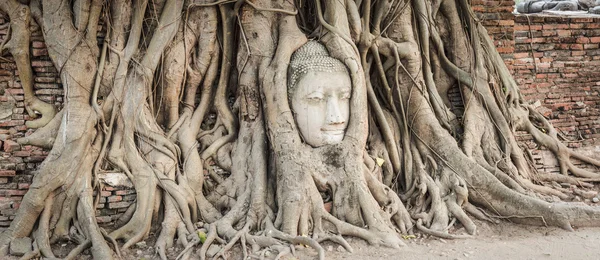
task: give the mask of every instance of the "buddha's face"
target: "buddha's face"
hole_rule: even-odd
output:
[[[351,94],[351,81],[349,75],[343,72],[321,72],[309,71],[299,79],[291,98],[291,107],[295,115],[296,122],[300,132],[306,143],[314,147],[337,143],[343,140],[349,117],[349,102]]]

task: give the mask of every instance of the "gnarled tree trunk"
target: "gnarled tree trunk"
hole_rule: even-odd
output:
[[[467,0],[424,1],[377,0],[307,1],[303,0],[107,1],[24,1],[9,0],[0,3],[0,10],[9,14],[12,33],[5,47],[15,58],[28,101],[28,112],[42,114],[42,118],[29,124],[43,127],[18,142],[53,148],[36,175],[11,226],[0,237],[0,247],[5,255],[12,239],[33,236],[36,250],[30,256],[54,257],[50,244],[60,240],[73,239],[80,243],[66,258],[72,258],[90,246],[94,258],[108,259],[148,236],[153,223],[162,223],[155,249],[166,259],[166,249],[174,246],[175,237],[184,248],[179,257],[193,257],[193,247],[200,246],[199,257],[205,258],[211,244],[220,247],[215,257],[224,255],[233,245],[241,244],[244,256],[274,250],[280,256],[291,252],[289,244],[305,244],[317,250],[322,260],[325,252],[319,243],[327,239],[352,250],[343,236],[361,237],[371,244],[398,247],[403,245],[401,235],[419,232],[451,239],[465,235],[448,233],[448,225],[462,225],[470,235],[477,231],[471,217],[489,219],[475,205],[481,206],[492,215],[506,217],[516,222],[564,227],[599,225],[600,209],[576,204],[547,202],[543,199],[553,195],[565,200],[591,187],[586,180],[598,180],[599,174],[574,167],[571,157],[599,167],[600,162],[577,153],[560,143],[552,125],[522,99],[519,90],[482,25],[475,20]],[[348,125],[342,142],[318,147],[307,144],[300,133],[288,100],[288,67],[293,53],[310,39],[324,44],[330,56],[345,64],[352,84]],[[33,96],[28,46],[29,24],[35,22],[42,28],[49,54],[60,74],[65,92],[65,107],[54,116],[55,111]],[[100,189],[98,177],[104,170],[123,171],[135,186],[137,199],[122,219],[126,223],[109,233],[96,224],[94,189]],[[537,142],[555,152],[563,174],[537,174],[514,138],[515,130],[528,131]],[[448,107],[447,90],[458,86],[465,102],[465,115],[454,115]],[[553,181],[577,185],[573,190],[546,185]],[[95,40],[99,30],[106,31],[104,42]]]

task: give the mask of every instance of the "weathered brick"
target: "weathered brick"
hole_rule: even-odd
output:
[[[9,177],[17,175],[15,174],[17,173],[13,170],[0,170],[0,176],[5,177]]]
[[[134,194],[135,192],[135,190],[131,189],[127,189],[129,190],[119,190],[115,191],[115,194],[118,195],[123,195]]]
[[[107,199],[107,200],[109,203],[122,201],[122,197],[117,195],[112,195],[114,196],[109,196]]]
[[[14,189],[10,190],[5,190],[3,191],[6,196],[23,196],[28,191],[26,190],[19,190]]]
[[[579,43],[588,43],[590,42],[590,38],[582,37],[580,37],[576,39],[576,42]]]
[[[54,64],[50,61],[35,60],[31,62],[31,66],[35,68],[38,67],[54,67]]]
[[[114,203],[109,203],[108,206],[109,209],[126,208],[127,207],[132,203],[130,202],[112,202]]]
[[[47,157],[45,156],[31,156],[24,159],[25,162],[33,162],[31,163],[41,162]]]
[[[571,36],[572,32],[571,30],[557,30],[557,35],[560,37],[566,37]]]
[[[48,55],[48,53],[47,49],[33,49],[32,51],[32,55],[35,57],[46,56]]]
[[[10,127],[24,125],[25,123],[25,121],[23,120],[8,120],[0,122],[0,127]],[[3,143],[5,143],[4,146],[5,152],[9,152],[10,151],[6,151],[6,141]]]
[[[132,201],[136,199],[137,195],[135,194],[131,194],[127,195],[124,195],[123,197],[123,201]]]
[[[572,50],[582,50],[584,49],[584,45],[582,44],[572,44],[568,47]]]
[[[39,95],[62,95],[63,91],[62,89],[54,89],[46,88],[44,89],[40,89],[35,91],[36,94]]]
[[[13,154],[13,156],[20,157],[27,157],[31,155],[31,151],[15,151]]]
[[[3,151],[9,153],[15,151],[20,150],[20,145],[14,141],[12,140],[5,140],[3,146]],[[1,126],[5,123],[0,123],[0,127]],[[11,122],[13,121],[8,121]],[[24,121],[23,122],[24,124]],[[8,124],[7,125],[8,127]]]
[[[34,84],[35,89],[58,89],[59,87],[59,85],[57,84],[45,84],[38,83]],[[44,79],[48,79],[46,78],[44,77]]]
[[[39,48],[41,49],[46,47],[44,42],[40,41],[33,41],[32,43],[32,47],[35,48]]]
[[[98,223],[108,223],[112,221],[112,220],[111,216],[97,216],[96,219]]]
[[[34,78],[34,81],[37,83],[52,83],[56,82],[56,78],[52,77],[46,77],[38,76]],[[35,84],[35,87],[38,88],[44,88],[40,86],[37,86],[40,84]]]

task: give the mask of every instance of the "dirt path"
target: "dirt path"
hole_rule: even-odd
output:
[[[457,240],[426,239],[418,238],[407,241],[407,247],[397,250],[386,248],[376,248],[368,246],[364,241],[354,240],[350,242],[354,249],[355,253],[339,252],[336,246],[325,245],[326,250],[332,250],[327,252],[326,259],[359,259],[363,260],[382,259],[483,259],[488,260],[503,259],[600,259],[600,228],[591,228],[579,229],[574,232],[570,232],[556,228],[534,227],[505,223],[493,225],[478,222],[479,234],[473,238]],[[300,251],[297,255],[299,259],[314,259],[314,253],[308,249]]]

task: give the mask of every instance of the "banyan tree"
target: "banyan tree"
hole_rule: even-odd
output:
[[[345,237],[358,237],[373,245],[396,247],[404,245],[402,235],[419,233],[446,238],[464,237],[477,232],[473,219],[505,218],[517,223],[554,226],[565,228],[600,225],[600,208],[567,202],[576,194],[587,192],[600,175],[575,165],[573,159],[600,167],[600,162],[571,150],[559,141],[556,130],[545,117],[524,99],[486,31],[474,15],[467,0],[134,0],[130,1],[110,0],[3,0],[0,9],[10,18],[10,33],[2,44],[3,53],[14,56],[25,95],[26,110],[33,119],[27,125],[38,130],[18,142],[52,149],[36,174],[10,227],[0,235],[0,251],[6,255],[13,239],[32,237],[35,250],[26,257],[54,257],[51,244],[70,239],[78,244],[66,258],[73,258],[88,248],[95,259],[115,259],[120,251],[148,238],[151,229],[157,230],[156,251],[164,259],[168,248],[180,245],[179,258],[205,257],[209,246],[219,247],[215,257],[224,256],[233,246],[241,246],[244,256],[273,250],[278,256],[290,253],[290,245],[303,244],[313,248],[324,259],[323,241],[330,241],[352,250]],[[50,58],[60,75],[65,97],[60,110],[34,97],[28,39],[33,29],[42,31]],[[98,178],[106,171],[121,171],[133,184],[137,198],[120,219],[122,224],[108,231],[97,224],[95,207],[102,185]],[[514,136],[516,131],[527,131],[537,143],[555,153],[561,173],[539,174]],[[460,91],[465,111],[452,110],[447,96],[451,88]],[[447,232],[450,225],[463,226],[464,232]],[[564,202],[548,202],[557,197]]]

